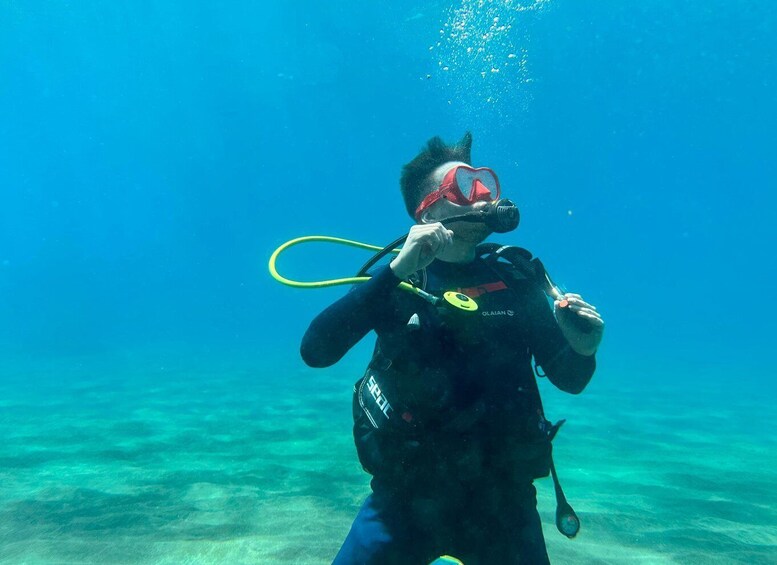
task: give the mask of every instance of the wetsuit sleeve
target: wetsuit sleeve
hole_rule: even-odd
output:
[[[542,369],[551,382],[559,389],[574,394],[579,394],[584,389],[592,377],[596,366],[595,356],[580,355],[572,349],[560,329],[545,294],[533,284],[528,296],[531,315],[531,329],[529,333],[530,348],[536,362]]]
[[[349,349],[383,321],[393,308],[392,301],[387,298],[401,281],[387,265],[377,271],[369,281],[354,286],[348,294],[327,308],[313,320],[303,337],[300,350],[303,359],[310,367],[324,367],[331,366],[342,358]]]

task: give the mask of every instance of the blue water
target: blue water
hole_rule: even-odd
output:
[[[568,491],[585,526],[572,543],[553,533],[550,487],[540,499],[551,558],[560,563],[767,563],[777,544],[775,484],[775,335],[771,304],[777,267],[775,256],[777,89],[777,8],[772,2],[608,2],[508,0],[281,2],[83,4],[4,2],[0,7],[0,426],[0,562],[236,562],[325,563],[331,560],[368,488],[349,443],[349,388],[366,362],[371,345],[366,339],[340,365],[324,372],[306,368],[298,356],[298,342],[311,318],[345,290],[291,290],[270,279],[265,264],[274,248],[297,235],[328,234],[384,245],[410,227],[398,193],[399,170],[433,134],[455,142],[467,129],[474,134],[473,165],[492,167],[523,215],[520,229],[497,239],[537,253],[558,282],[597,305],[608,323],[593,382],[579,398],[546,391],[548,413],[570,419],[558,447]],[[311,280],[349,275],[367,259],[362,252],[312,245],[289,252],[280,265],[288,276]]]

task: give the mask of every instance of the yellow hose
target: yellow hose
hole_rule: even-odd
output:
[[[308,282],[291,280],[279,274],[276,267],[276,262],[281,253],[290,248],[301,243],[314,242],[324,242],[340,244],[370,250],[379,251],[383,249],[382,247],[346,239],[329,236],[305,236],[290,240],[278,247],[271,255],[268,266],[270,273],[274,279],[283,284],[298,288],[322,288],[332,286],[366,282],[371,277],[351,277]],[[399,286],[404,289],[413,292],[417,294],[418,289],[405,282],[400,282]],[[398,248],[391,251],[396,254],[400,252]]]

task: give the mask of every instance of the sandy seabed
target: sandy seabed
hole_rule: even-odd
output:
[[[186,370],[154,365],[130,369],[90,365],[86,362],[58,370],[56,365],[38,371],[8,370],[0,387],[0,563],[231,563],[324,564],[332,561],[368,489],[368,477],[358,466],[350,434],[350,389],[358,371],[339,368],[317,371],[271,363],[249,369],[226,365]],[[538,503],[551,559],[554,563],[638,564],[767,564],[777,555],[777,436],[769,431],[776,413],[769,397],[689,389],[608,386],[609,379],[576,397],[545,390],[547,417],[569,419],[556,441],[555,457],[567,496],[583,521],[578,538],[569,541],[555,530],[553,489],[550,480],[538,481]]]

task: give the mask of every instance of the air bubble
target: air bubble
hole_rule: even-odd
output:
[[[508,115],[510,111],[506,104],[511,108],[527,108],[531,99],[529,57],[527,49],[529,44],[532,12],[538,12],[551,0],[458,0],[448,9],[446,21],[440,28],[439,41],[434,51],[440,69],[448,72],[446,84],[458,106],[477,113],[478,104],[494,104],[492,111],[500,115]]]

